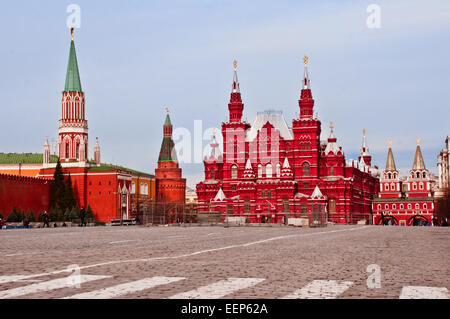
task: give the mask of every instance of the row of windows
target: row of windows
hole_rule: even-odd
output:
[[[98,185],[101,186],[102,184],[101,180],[100,182],[99,180]],[[92,181],[90,181],[89,184],[89,186],[92,186]],[[109,180],[108,185],[111,186],[111,181],[110,182]]]
[[[273,167],[270,163],[265,166],[265,170],[266,178],[272,178],[273,176]],[[302,165],[303,176],[309,176],[310,172],[310,167],[309,163],[305,162]],[[231,168],[231,178],[233,179],[237,179],[238,177],[238,169],[237,165],[232,165]],[[276,167],[276,172],[275,170],[276,177],[280,177],[281,175],[281,164],[277,162]],[[258,178],[262,178],[263,176],[263,166],[262,164],[258,164]],[[331,167],[331,175],[335,174],[334,173],[334,169],[335,168]]]
[[[423,209],[428,209],[428,207],[427,203],[425,203],[422,205]],[[420,205],[416,203],[415,205],[415,209],[420,209]],[[397,205],[396,204],[392,204],[392,209],[397,209]],[[401,210],[404,209],[404,204],[400,204],[399,206]],[[412,204],[408,204],[407,207],[407,209],[412,209]],[[385,204],[385,209],[388,210],[389,208],[389,204]],[[378,210],[381,210],[382,206],[381,204],[378,204]]]
[[[395,184],[393,183],[391,183],[389,187],[389,184],[385,184],[384,189],[386,191],[390,191],[388,190],[395,191],[396,189]],[[424,185],[423,183],[419,183],[419,190],[424,190]],[[416,183],[412,183],[412,188],[413,190],[417,190],[417,185]]]
[[[149,195],[149,185],[145,183],[141,183],[140,186],[140,194],[143,195]],[[131,194],[135,194],[136,192],[136,186],[135,182],[132,182],[131,185]]]

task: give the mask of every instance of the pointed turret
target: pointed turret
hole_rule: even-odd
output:
[[[50,163],[50,148],[48,140],[48,137],[46,137],[46,141],[44,145],[43,162],[44,165]]]
[[[331,151],[334,155],[338,155],[340,152],[342,156],[342,151],[340,146],[337,143],[337,139],[334,134],[334,125],[331,121],[330,126],[330,135],[327,141],[327,145],[324,152],[325,152],[325,155],[328,155]]]
[[[387,158],[385,171],[389,171],[394,172],[392,171],[397,171],[391,146],[392,146],[392,141],[389,141],[389,148]]]
[[[363,160],[366,165],[371,166],[371,158],[372,158],[369,152],[369,150],[367,146],[366,137],[366,131],[367,130],[363,129],[363,137],[362,146],[360,152],[359,161]]]
[[[71,33],[71,40],[69,56],[64,90],[62,93],[62,98],[61,119],[59,123],[59,156],[62,162],[79,162],[84,167],[88,157],[88,123],[85,116],[85,98],[82,90],[74,41],[73,36],[73,27]]]
[[[96,139],[96,143],[94,149],[94,161],[97,166],[100,166],[101,161],[100,156],[100,149],[98,137]]]
[[[310,81],[307,67],[308,63],[308,57],[304,56],[304,77],[302,82],[301,91],[301,96],[299,101],[300,111],[300,119],[313,119],[313,114],[314,100],[312,96],[310,85]]]
[[[81,83],[78,66],[76,53],[74,41],[73,36],[74,29],[72,27],[71,33],[72,31],[72,38],[70,48],[69,58],[67,70],[66,77],[64,92],[82,92]]]
[[[420,146],[420,140],[421,139],[417,138],[417,145],[414,160],[412,169],[415,170],[424,170],[426,169],[425,165],[421,151]]]
[[[290,165],[289,161],[287,157],[286,156],[281,170],[281,177],[285,179],[292,179],[293,177],[293,173],[291,168]]]
[[[174,143],[172,137],[172,126],[169,114],[169,111],[167,107],[166,109],[167,114],[163,128],[164,135],[163,133],[163,141],[161,147],[160,154],[158,162],[177,162],[176,152],[175,150]]]
[[[230,99],[230,103],[228,104],[229,112],[229,119],[230,123],[238,123],[242,121],[242,115],[244,106],[242,102],[240,90],[239,83],[237,75],[237,61],[234,61],[234,74],[233,79],[232,90]]]
[[[254,180],[256,177],[256,176],[252,167],[252,165],[250,159],[251,158],[249,158],[246,163],[245,169],[243,173],[243,178],[246,179],[250,179]]]

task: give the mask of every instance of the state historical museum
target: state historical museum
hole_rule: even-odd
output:
[[[222,123],[223,147],[223,156],[216,140],[211,144],[211,154],[204,158],[205,180],[197,184],[198,211],[205,214],[220,213],[223,221],[228,217],[240,218],[250,223],[268,222],[273,223],[283,223],[289,218],[299,218],[308,219],[311,224],[319,213],[329,221],[341,224],[354,223],[361,221],[369,222],[371,218],[371,200],[379,190],[378,168],[372,166],[364,131],[361,152],[358,160],[346,160],[342,149],[339,145],[333,131],[333,123],[330,124],[331,132],[327,140],[321,141],[321,122],[314,113],[314,104],[307,67],[308,60],[305,56],[305,68],[299,101],[300,117],[292,120],[292,125],[288,125],[281,112],[268,111],[259,113],[252,125],[242,119],[244,109],[236,69],[236,60],[234,66],[234,76],[230,101],[228,105],[229,113],[229,121]]]

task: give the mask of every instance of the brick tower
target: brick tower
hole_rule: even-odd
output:
[[[72,35],[69,58],[64,91],[62,94],[62,116],[59,122],[59,157],[62,162],[79,162],[80,166],[87,163],[88,155],[88,123],[85,116],[85,97],[82,90],[77,60],[72,27]]]
[[[182,171],[179,167],[174,144],[172,137],[172,126],[168,109],[166,109],[167,113],[166,119],[163,128],[163,139],[158,162],[158,167],[155,171],[156,181],[156,190],[158,203],[166,205],[166,207],[173,206],[179,211],[185,202],[186,179],[182,178]]]

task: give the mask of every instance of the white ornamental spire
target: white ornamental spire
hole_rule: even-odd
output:
[[[234,74],[233,78],[232,93],[240,93],[239,83],[237,75],[237,63],[236,59],[233,63],[234,65]]]
[[[303,80],[302,89],[310,89],[310,81],[307,66],[308,62],[308,58],[306,55],[303,60],[304,62],[304,76]]]

